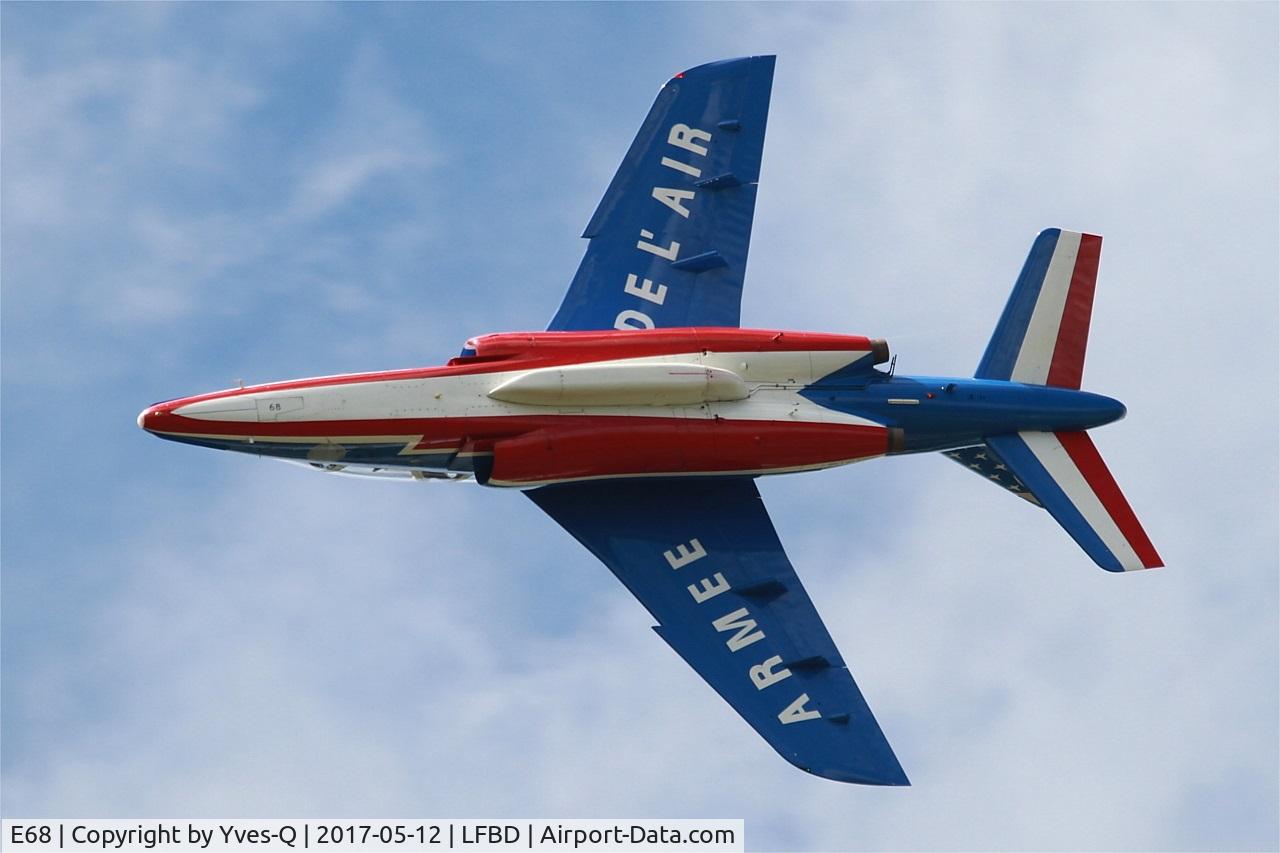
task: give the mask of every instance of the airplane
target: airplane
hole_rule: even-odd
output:
[[[1052,228],[1038,235],[972,377],[896,376],[885,340],[854,335],[740,328],[740,306],[776,57],[753,56],[708,63],[677,74],[663,86],[585,230],[588,249],[547,330],[475,336],[444,366],[331,376],[240,387],[163,402],[144,409],[137,423],[159,437],[193,445],[284,459],[328,472],[434,481],[459,480],[521,491],[604,563],[657,620],[654,630],[787,761],[819,777],[868,785],[909,785],[906,775],[783,549],[755,483],[760,476],[821,469],[884,456],[938,452],[1048,512],[1101,568],[1115,572],[1158,567],[1162,562],[1086,431],[1123,418],[1127,409],[1117,400],[1080,390],[1101,242],[1097,235]]]

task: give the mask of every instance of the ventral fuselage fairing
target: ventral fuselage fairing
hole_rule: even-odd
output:
[[[464,480],[520,490],[607,565],[654,616],[658,635],[788,761],[819,776],[854,783],[905,786],[907,778],[781,545],[755,484],[756,477],[823,468],[903,453],[939,452],[1052,515],[1094,561],[1112,572],[1159,566],[1161,561],[1086,432],[1125,416],[1118,401],[1080,389],[1102,238],[1053,228],[1038,235],[973,377],[894,376],[885,341],[854,335],[739,328],[740,306],[775,58],[766,56],[714,62],[679,74],[663,87],[585,231],[589,249],[547,331],[488,334],[468,341],[459,356],[439,367],[322,377],[232,389],[156,404],[138,416],[142,428],[173,441],[288,460],[329,472],[423,480]]]

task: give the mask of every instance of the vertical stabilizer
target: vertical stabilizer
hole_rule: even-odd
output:
[[[1080,388],[1102,240],[1099,236],[1049,228],[1037,236],[976,373],[975,378],[1011,381],[1076,389]]]

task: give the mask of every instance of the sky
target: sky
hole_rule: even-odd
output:
[[[3,536],[0,778],[4,817],[744,817],[749,850],[1273,850],[1280,846],[1280,669],[1277,417],[1280,248],[1277,4],[526,4],[7,4],[0,5],[0,228]],[[582,257],[580,233],[660,85],[681,68],[757,52],[779,55],[742,313],[744,325],[885,336],[903,373],[971,376],[1034,234],[1052,225],[1105,235],[1084,387],[1125,401],[1130,414],[1093,437],[1169,567],[1120,577],[1096,569],[1047,515],[933,454],[759,482],[786,548],[914,785],[906,790],[854,787],[807,776],[780,759],[649,630],[652,620],[604,568],[519,494],[470,485],[368,482],[155,440],[134,425],[148,403],[246,382],[441,363],[475,333],[545,327]]]

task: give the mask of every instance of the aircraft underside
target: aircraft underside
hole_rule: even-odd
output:
[[[512,353],[460,357],[444,368],[333,377],[232,390],[156,405],[140,416],[143,427],[164,437],[197,445],[303,462],[328,472],[385,474],[397,471],[421,479],[473,476],[485,485],[525,488],[585,480],[638,477],[753,476],[820,469],[893,453],[931,451],[972,445],[990,434],[1027,428],[1084,429],[1115,418],[1124,408],[1107,398],[1076,391],[1024,387],[962,379],[894,377],[874,367],[887,357],[887,345],[864,338],[762,330],[737,330],[731,339],[708,329],[675,330],[659,342],[645,332],[617,332],[609,348],[574,333],[529,333],[525,349],[514,348],[511,334],[478,340],[482,350],[496,338]],[[803,349],[816,342],[844,349]],[[630,351],[638,342],[647,350],[638,355]],[[1029,414],[1027,402],[1041,402]]]
[[[517,488],[604,563],[653,615],[657,634],[787,761],[818,776],[860,784],[907,785],[907,777],[782,547],[753,479],[759,476],[824,468],[892,454],[941,451],[979,476],[1046,510],[1098,566],[1118,573],[1162,564],[1086,431],[1125,416],[1119,401],[1080,390],[1102,240],[1095,235],[1049,228],[1038,235],[973,377],[897,377],[885,342],[860,336],[738,328],[775,58],[758,56],[705,64],[675,76],[665,84],[586,228],[587,251],[546,331],[488,335],[468,341],[460,356],[439,367],[315,378],[228,390],[155,404],[139,415],[139,426],[168,440],[295,461],[327,472],[421,479],[473,479],[485,486]]]

